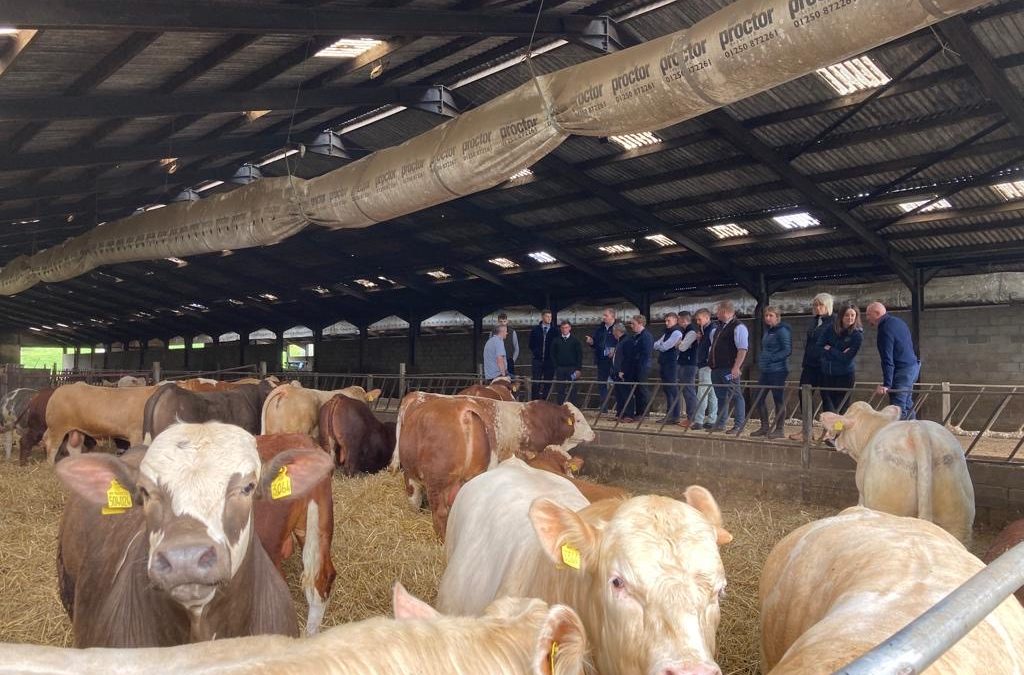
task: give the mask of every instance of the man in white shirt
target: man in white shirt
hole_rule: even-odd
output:
[[[659,373],[666,398],[666,409],[665,424],[678,424],[680,414],[678,381],[677,377],[678,365],[678,353],[676,348],[682,337],[682,331],[677,327],[678,315],[674,312],[669,312],[664,318],[666,328],[664,333],[653,345],[653,349],[658,353]]]
[[[497,377],[507,376],[507,358],[504,343],[507,333],[507,325],[499,324],[485,345],[483,355],[484,376],[487,382]]]

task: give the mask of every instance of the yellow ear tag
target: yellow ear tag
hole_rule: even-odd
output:
[[[274,500],[283,498],[292,495],[291,478],[287,475],[287,466],[282,466],[277,475],[273,480],[271,484],[271,496]]]
[[[555,671],[555,663],[558,652],[558,643],[553,641],[551,646],[550,657],[550,668],[552,675],[554,675]]]
[[[568,426],[572,426],[574,425],[574,421],[571,417],[567,419],[567,424]]]
[[[579,550],[567,544],[563,544],[561,548],[562,561],[566,565],[574,569],[579,570],[581,566],[581,556]]]
[[[842,421],[840,421],[836,420],[833,426],[833,430],[837,432],[843,431],[844,427],[844,425]]]
[[[115,479],[112,479],[110,486],[107,491],[107,506],[100,510],[102,515],[113,515],[120,514],[128,509],[132,508],[133,504],[131,493]]]

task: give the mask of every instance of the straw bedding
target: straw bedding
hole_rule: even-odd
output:
[[[399,477],[384,473],[372,476],[334,479],[335,516],[334,559],[338,574],[325,622],[326,626],[389,613],[391,584],[399,579],[413,594],[432,602],[443,567],[443,550],[433,533],[428,513],[411,513]],[[0,641],[66,645],[71,641],[70,626],[57,595],[55,572],[56,533],[64,496],[49,466],[39,463],[24,467],[0,461]],[[719,660],[725,674],[759,673],[759,646],[757,587],[761,567],[774,544],[792,530],[809,521],[833,514],[835,509],[767,501],[734,495],[718,494],[725,522],[736,539],[722,550],[729,583],[719,631]],[[300,618],[305,617],[305,604],[298,582],[301,563],[297,554],[286,567]],[[657,492],[680,498],[682,490],[653,490],[648,485],[634,483],[624,486],[634,493]],[[976,537],[974,551],[983,551],[990,534]]]

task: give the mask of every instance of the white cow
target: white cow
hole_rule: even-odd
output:
[[[686,490],[687,503],[656,495],[589,503],[567,479],[545,471],[533,469],[514,457],[469,481],[458,494],[450,516],[446,546],[448,565],[441,582],[437,602],[440,612],[455,614],[479,614],[492,599],[509,595],[538,597],[552,603],[565,603],[579,612],[593,648],[595,666],[603,674],[715,675],[721,673],[714,660],[720,598],[727,582],[717,546],[732,539],[722,527],[717,503],[705,489],[695,486]]]
[[[397,585],[394,598],[396,619],[378,618],[337,626],[310,638],[298,639],[268,635],[229,639],[165,648],[84,650],[7,644],[0,645],[4,659],[0,670],[65,675],[120,673],[202,673],[224,675],[231,673],[279,675],[315,673],[338,675],[453,675],[584,675],[587,643],[578,615],[566,606],[550,606],[538,599],[504,598],[492,604],[482,618],[444,617]]]
[[[853,402],[845,415],[822,413],[820,419],[825,428],[826,436],[834,439],[836,449],[849,454],[857,463],[856,482],[860,497],[859,505],[900,516],[915,516],[935,523],[965,543],[970,541],[975,512],[974,491],[963,450],[957,439],[941,425],[930,421],[899,421],[900,408],[890,405],[877,413],[864,401]]]
[[[850,507],[837,516],[806,524],[782,540],[771,552],[761,573],[760,588],[762,647],[762,671],[774,675],[824,675],[835,672],[887,639],[985,567],[983,563],[941,528],[919,519],[899,517],[861,507]],[[1020,675],[1024,670],[1024,608],[1011,596],[927,670],[928,675]]]

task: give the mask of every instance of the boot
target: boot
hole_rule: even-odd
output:
[[[767,407],[763,405],[759,412],[761,424],[760,428],[749,435],[752,437],[763,437],[768,436],[770,428]]]
[[[784,424],[785,426],[785,414],[777,411],[774,426],[767,436],[768,438],[775,439],[785,438]]]

